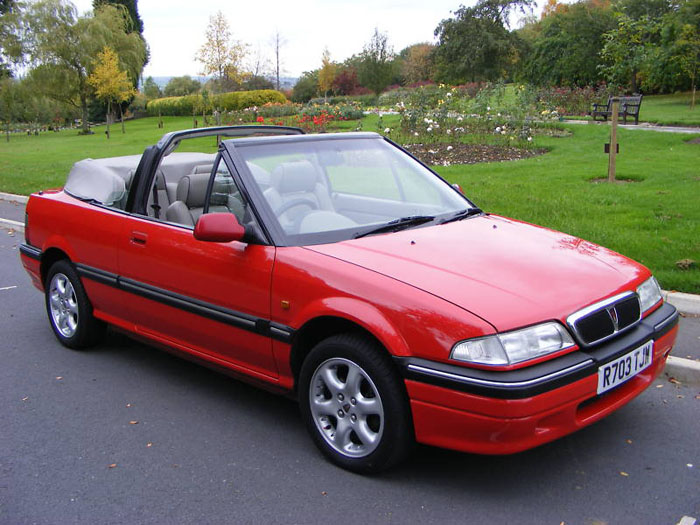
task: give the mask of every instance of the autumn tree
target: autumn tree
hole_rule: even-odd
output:
[[[360,83],[378,95],[390,84],[394,74],[394,54],[392,46],[389,43],[387,34],[381,32],[375,27],[373,35],[368,43],[365,45],[361,54],[358,66],[358,74]]]
[[[411,84],[432,79],[434,73],[433,54],[435,46],[428,43],[419,43],[410,46],[404,49],[399,53],[401,73],[401,76],[405,84]]]
[[[88,103],[93,93],[93,88],[87,80],[95,65],[98,54],[107,45],[119,56],[120,66],[132,78],[140,76],[146,54],[145,44],[138,34],[128,32],[128,15],[124,9],[106,5],[85,16],[78,16],[75,6],[64,0],[40,0],[29,5],[26,16],[29,29],[28,52],[34,67],[29,74],[35,82],[47,96],[57,101],[76,106],[81,112],[83,133],[89,132]]]
[[[319,91],[324,94],[324,99],[327,100],[327,93],[332,89],[334,78],[335,80],[337,69],[337,65],[331,61],[329,49],[325,48],[322,55],[322,65],[318,74],[318,79]]]
[[[242,66],[247,53],[247,45],[232,38],[229,24],[222,12],[218,11],[215,15],[210,16],[209,22],[205,34],[205,41],[194,58],[203,65],[202,75],[214,75],[218,85],[222,90],[230,85],[239,86],[247,75]]]
[[[120,104],[130,99],[136,92],[126,72],[120,69],[119,59],[115,52],[110,47],[106,46],[98,56],[97,63],[92,73],[88,78],[88,82],[95,90],[95,94],[98,99],[107,103],[107,138],[110,138],[109,129],[111,117],[112,104],[119,104],[122,133],[125,133],[123,115],[123,111]]]

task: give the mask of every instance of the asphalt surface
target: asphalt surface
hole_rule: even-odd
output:
[[[317,453],[300,422],[296,404],[112,333],[101,346],[89,352],[68,351],[55,340],[46,318],[42,295],[32,287],[19,262],[17,247],[22,237],[0,229],[0,324],[2,359],[0,370],[0,524],[141,523],[372,523],[675,524],[684,516],[700,517],[700,391],[661,379],[637,399],[605,420],[556,442],[513,456],[489,458],[419,446],[406,464],[380,477],[361,477],[331,466]],[[689,355],[697,333],[681,338],[678,355]]]
[[[25,205],[21,203],[5,200],[0,197],[0,218],[7,219],[19,222],[24,222],[24,211]]]

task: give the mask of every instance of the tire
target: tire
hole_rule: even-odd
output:
[[[103,335],[105,330],[105,324],[94,317],[92,306],[86,294],[83,286],[73,266],[69,261],[64,259],[56,262],[50,267],[45,284],[45,303],[50,324],[59,342],[68,348],[77,349],[84,349],[97,343]]]
[[[328,459],[342,468],[359,473],[376,473],[396,465],[409,453],[414,441],[414,435],[408,399],[403,383],[384,348],[370,338],[349,333],[329,337],[313,348],[302,364],[299,381],[299,399],[301,415],[315,444]]]

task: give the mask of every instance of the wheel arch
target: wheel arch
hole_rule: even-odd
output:
[[[42,283],[45,285],[47,276],[50,269],[57,261],[64,259],[70,261],[70,258],[67,253],[59,248],[52,247],[43,252],[40,265],[41,279]]]
[[[290,355],[290,365],[296,387],[303,361],[316,344],[329,337],[343,333],[355,333],[360,334],[375,341],[386,353],[390,357],[394,355],[409,355],[408,347],[404,339],[386,317],[373,306],[356,300],[351,300],[353,304],[348,304],[349,298],[340,299],[337,304],[330,300],[324,301],[324,312],[318,311],[307,319],[295,333],[292,341]],[[336,308],[327,308],[333,304]],[[348,312],[353,312],[352,317]]]

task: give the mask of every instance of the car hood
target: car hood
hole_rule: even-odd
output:
[[[643,266],[615,252],[566,234],[498,216],[484,215],[448,224],[418,228],[325,245],[307,246],[311,250],[374,271],[417,288],[455,304],[491,323],[497,330],[502,331],[553,319],[564,320],[570,314],[601,299],[635,288],[650,273]]]

